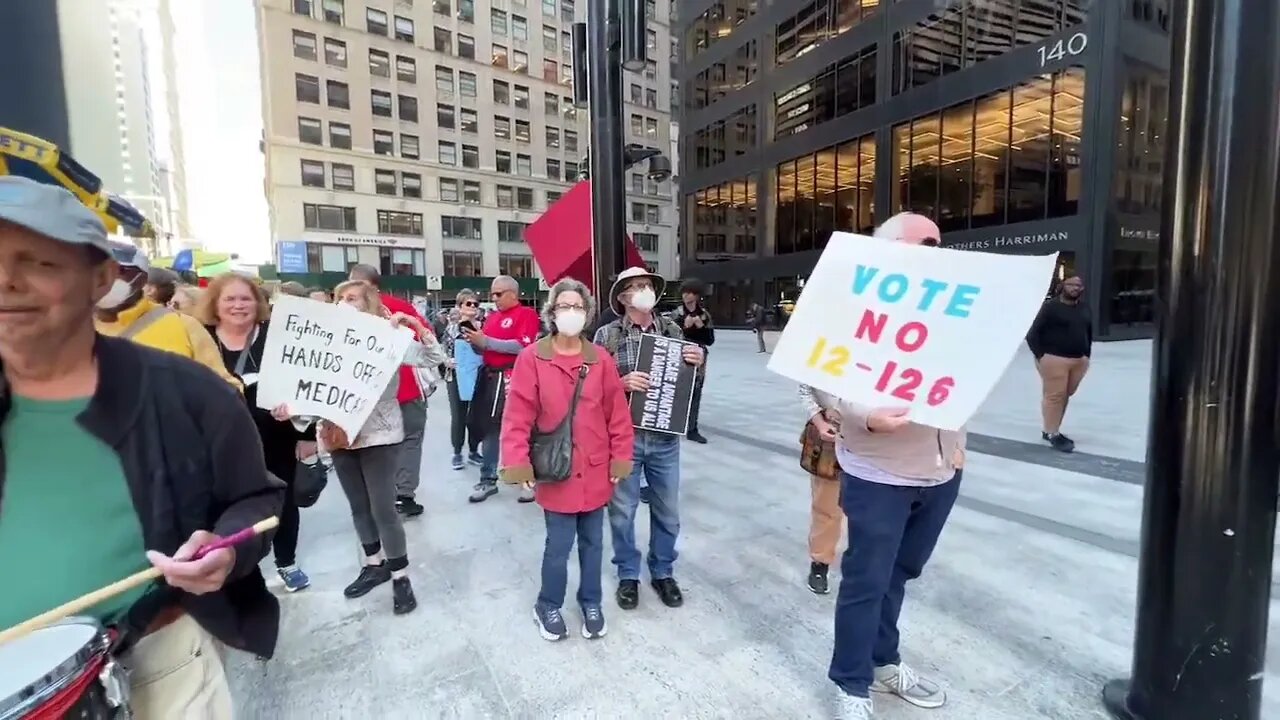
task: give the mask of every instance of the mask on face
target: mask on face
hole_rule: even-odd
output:
[[[643,288],[632,293],[629,302],[630,306],[640,311],[645,312],[652,310],[656,303],[656,296],[654,290],[650,288]]]
[[[97,303],[98,308],[104,310],[113,310],[119,307],[128,300],[133,291],[133,287],[131,283],[118,277],[114,281],[108,293],[101,298]]]
[[[575,337],[579,335],[585,327],[586,317],[585,312],[577,310],[567,310],[556,313],[555,318],[555,324],[557,332],[569,337]]]

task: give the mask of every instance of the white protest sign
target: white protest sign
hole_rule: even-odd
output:
[[[338,425],[352,438],[356,436],[389,383],[396,380],[396,374],[413,338],[412,330],[391,327],[388,320],[347,306],[324,303],[304,298],[281,295],[274,302],[258,383],[257,405],[267,410],[286,403],[294,415],[319,417]]]
[[[852,402],[872,407],[906,407],[913,422],[948,430],[958,429],[976,412],[1003,373],[1042,304],[1056,264],[1056,256],[1013,256],[921,246],[839,232],[832,236],[810,276],[768,365],[770,370]]]

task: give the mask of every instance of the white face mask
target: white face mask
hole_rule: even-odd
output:
[[[652,310],[656,303],[656,296],[654,290],[650,288],[643,288],[632,293],[629,302],[630,306],[640,311],[645,312]]]
[[[586,321],[586,315],[584,311],[574,310],[567,310],[556,313],[555,318],[555,325],[558,333],[569,337],[576,337],[583,331]]]
[[[98,308],[104,310],[114,310],[128,300],[133,291],[133,287],[131,283],[121,278],[117,278],[108,292],[97,303]]]

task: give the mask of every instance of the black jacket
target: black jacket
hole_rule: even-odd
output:
[[[708,311],[700,304],[691,313],[682,302],[671,314],[671,320],[682,329],[685,339],[700,344],[705,350],[715,343],[715,335],[712,319]],[[685,327],[685,319],[690,316],[699,317],[704,324],[700,327]]]
[[[267,474],[256,427],[240,393],[225,381],[198,363],[168,352],[147,348],[127,340],[98,336],[95,347],[100,379],[92,400],[77,421],[90,433],[112,447],[119,455],[147,548],[172,555],[196,530],[208,530],[224,537],[280,512],[284,498],[284,485]],[[198,596],[174,592],[178,602],[201,626],[227,645],[270,658],[277,642],[279,603],[267,589],[257,565],[270,547],[269,533],[237,547],[235,566],[221,592]],[[5,420],[11,405],[7,384],[0,372],[0,424]],[[4,447],[0,443],[0,501],[2,505],[6,469]]]
[[[1037,360],[1045,354],[1068,358],[1086,357],[1091,356],[1092,328],[1089,310],[1081,303],[1068,304],[1056,298],[1051,298],[1044,303],[1028,331],[1026,339],[1029,348]]]

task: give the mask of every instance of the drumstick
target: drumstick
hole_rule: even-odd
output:
[[[84,611],[104,601],[163,577],[159,568],[151,567],[81,596],[62,605],[0,632],[0,645]],[[253,537],[276,528],[279,523],[278,517],[272,516],[250,527],[200,547],[189,561],[199,560],[214,551],[239,545]]]

